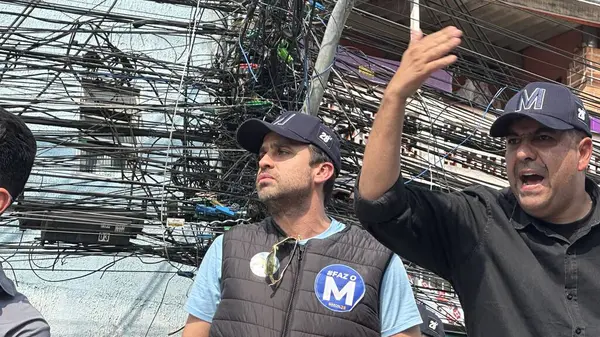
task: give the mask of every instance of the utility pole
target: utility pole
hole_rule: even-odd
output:
[[[325,31],[317,58],[309,89],[302,108],[302,112],[316,116],[325,90],[327,86],[327,81],[329,77],[341,35],[347,19],[351,11],[354,6],[355,0],[338,0],[334,7]],[[410,26],[411,30],[420,30],[420,7],[419,0],[411,0],[410,17]]]
[[[328,22],[326,28],[322,41],[307,95],[303,105],[302,112],[311,115],[316,116],[327,85],[327,81],[329,77],[341,35],[347,19],[354,5],[355,0],[338,0],[334,7]]]
[[[419,0],[413,0],[411,1],[410,10],[410,27],[411,31],[419,31],[420,29],[420,5]]]

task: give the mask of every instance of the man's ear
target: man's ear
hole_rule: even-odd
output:
[[[577,167],[579,171],[584,171],[588,167],[591,157],[593,150],[593,142],[591,138],[586,137],[580,141],[578,149],[579,155],[579,159]]]
[[[0,188],[0,214],[4,213],[5,210],[10,206],[12,202],[12,198],[9,192],[4,188]]]
[[[319,165],[319,169],[316,174],[315,179],[315,183],[324,183],[331,178],[334,174],[334,167],[332,163],[330,162],[324,162]]]

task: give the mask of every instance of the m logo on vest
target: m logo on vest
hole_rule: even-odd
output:
[[[520,98],[516,111],[516,112],[520,112],[522,110],[529,110],[533,108],[535,110],[543,110],[546,89],[542,88],[535,88],[530,95],[526,89]]]
[[[316,276],[314,286],[314,291],[316,296],[320,303],[330,310],[337,312],[349,312],[361,301],[364,296],[366,288],[362,276],[355,270],[345,265],[339,264],[335,264],[324,267]]]

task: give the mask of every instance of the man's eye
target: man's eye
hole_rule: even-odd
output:
[[[551,135],[541,134],[539,135],[538,135],[532,140],[537,143],[544,144],[552,143],[554,140],[554,139]]]
[[[518,139],[516,138],[509,138],[508,140],[507,138],[507,143],[511,145],[517,144],[518,143]]]
[[[547,140],[551,140],[552,138],[550,136],[546,135],[540,135],[539,134],[538,139],[543,141]]]

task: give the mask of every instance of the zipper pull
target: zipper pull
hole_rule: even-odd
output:
[[[298,260],[301,261],[302,259],[302,254],[305,246],[297,244],[298,250]],[[301,236],[299,235],[298,234],[297,241],[301,241]]]

